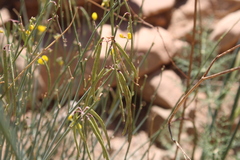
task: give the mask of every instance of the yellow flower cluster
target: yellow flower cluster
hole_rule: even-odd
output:
[[[110,0],[103,0],[101,4],[101,6],[105,7],[109,7],[110,5]]]
[[[47,61],[48,63],[49,58],[45,55],[42,56],[42,57],[37,60],[38,64],[44,65]]]
[[[123,38],[132,39],[132,35],[129,31],[127,34],[127,37],[120,33],[119,36],[121,38]]]
[[[30,32],[31,31],[33,30],[35,26],[34,25],[30,25],[29,28]]]
[[[63,57],[58,57],[56,60],[56,61],[61,67],[64,63],[64,62],[62,58]]]
[[[74,122],[74,118],[73,115],[69,115],[67,119],[72,122],[70,125],[71,126],[73,126],[76,124],[77,128],[78,126],[78,129],[82,129],[82,128],[81,124],[77,122],[77,125],[76,122],[75,120]]]
[[[40,34],[41,34],[45,31],[47,27],[43,25],[39,25],[38,24],[37,29],[39,33]],[[28,30],[25,31],[26,35],[30,35],[30,33],[34,30],[35,26],[36,25],[31,24],[30,26],[29,24]]]

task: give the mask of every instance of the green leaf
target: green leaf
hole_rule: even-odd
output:
[[[107,139],[107,141],[109,148],[111,148],[110,144],[110,140],[108,135],[107,132],[106,127],[102,119],[101,118],[94,110],[90,109],[89,113],[95,117],[93,118],[96,118],[100,125],[103,130],[104,133]]]
[[[90,116],[88,118],[89,125],[90,124],[93,131],[95,135],[98,140],[98,141],[102,147],[104,159],[105,158],[108,160],[109,160],[109,156],[106,148],[104,144],[104,142],[101,135],[100,131],[96,122],[94,118]]]

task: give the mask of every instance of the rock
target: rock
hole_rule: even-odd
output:
[[[142,131],[132,137],[132,141],[128,153],[127,159],[132,160],[144,159],[148,159],[157,160],[162,159],[169,156],[171,152],[172,151],[166,151],[162,149],[157,148],[155,145],[151,145],[151,147],[149,143],[149,139],[146,133]],[[111,146],[113,151],[112,152],[110,156],[111,157],[115,156],[114,157],[114,159],[124,159],[124,157],[127,151],[128,145],[126,138],[122,137],[115,137],[111,139]],[[144,153],[149,149],[148,153],[144,155]]]
[[[153,100],[153,104],[166,108],[173,108],[183,93],[182,89],[181,80],[173,71],[169,70],[165,70],[163,71],[157,71],[149,75],[149,76],[146,81],[146,83],[142,92],[142,95],[145,100],[149,102]],[[140,87],[143,83],[143,80],[140,80]]]
[[[180,9],[183,13],[185,16],[193,18],[194,12],[194,8],[195,0],[187,0],[185,4],[181,5],[178,9]],[[199,8],[200,9],[201,16],[206,15],[210,13],[212,13],[211,6],[211,2],[208,0],[200,0],[202,1],[197,4],[199,6],[197,6],[198,8],[197,8],[199,12]]]
[[[211,3],[213,13],[215,17],[214,18],[219,20],[221,18],[225,16],[230,13],[234,12],[240,9],[240,5],[239,0],[212,0]]]
[[[142,14],[147,17],[148,17],[152,15],[156,15],[157,14],[173,8],[175,3],[175,0],[162,1],[154,0],[131,0],[131,2],[136,4],[141,7],[142,5]]]
[[[171,110],[162,108],[158,106],[152,106],[151,109],[150,114],[148,118],[148,128],[149,136],[151,136],[155,134],[162,126],[163,128],[164,121],[166,121],[171,112]]]
[[[194,7],[195,0],[182,0],[182,2],[177,2],[175,6],[176,8],[173,12],[172,14],[171,21],[168,28],[167,29],[174,37],[174,38],[186,40],[189,42],[193,41],[191,34],[192,34],[193,25]],[[224,0],[214,0],[210,1],[206,0],[200,0],[202,1],[197,4],[198,10],[198,14],[200,11],[201,15],[201,26],[207,26],[209,30],[210,29],[215,28],[214,24],[218,22],[220,18],[227,14],[237,10],[240,8],[240,3],[233,0],[226,1]],[[198,26],[199,24],[199,18],[197,24]]]
[[[191,43],[193,41],[192,36],[193,25],[194,13],[194,6],[195,0],[188,0],[181,3],[179,2],[177,2],[176,7],[177,8],[173,11],[170,23],[168,28],[166,29],[177,39],[182,39],[187,41]],[[211,3],[207,0],[202,0],[201,3],[198,3],[197,9],[201,11],[199,11],[201,14],[201,25],[211,26],[208,20],[209,15],[212,14]]]
[[[173,11],[171,21],[169,26],[167,30],[172,34],[174,38],[179,39],[186,39],[192,31],[193,27],[193,19],[186,16],[181,9],[177,9]]]
[[[240,29],[239,31],[240,25],[240,10],[239,10],[228,15],[219,21],[215,26],[213,31],[210,36],[210,39],[216,41],[229,30],[230,30],[221,41],[218,46],[219,48],[219,52],[223,52],[232,47],[236,44],[240,37]]]
[[[1,8],[3,9],[0,9],[0,18],[1,16],[0,22],[0,26],[1,26],[5,23],[9,21],[11,17],[10,16],[9,10],[5,8]]]
[[[168,64],[170,62],[170,58],[174,56],[177,53],[178,49],[175,45],[177,42],[172,36],[169,32],[162,28],[158,27],[159,28],[142,28],[136,33],[135,34],[135,42],[134,47],[136,48],[136,52],[140,53],[140,55],[143,54],[145,55],[152,45],[153,45],[148,56],[146,62],[142,65],[146,65],[140,69],[141,71],[146,73],[146,71],[147,70],[143,68],[146,67],[148,71],[147,72],[150,73],[149,71],[152,71],[156,69],[160,66],[164,64]]]
[[[142,15],[142,16],[145,21],[154,25],[157,26],[167,27],[170,19],[171,19],[171,12],[174,6],[175,2],[175,0],[160,1],[156,0],[131,0],[130,2],[129,0],[129,5],[133,10],[136,14],[138,14]]]

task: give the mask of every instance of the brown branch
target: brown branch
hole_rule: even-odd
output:
[[[233,68],[217,73],[215,73],[215,74],[203,77],[201,78],[204,80],[211,79],[219,76],[225,74],[238,70],[240,70],[240,66],[238,67]]]
[[[215,62],[216,60],[224,56],[230,52],[234,50],[239,47],[240,47],[240,44],[239,44],[235,46],[220,54],[215,57],[210,64],[207,70],[203,76],[204,77],[207,75],[212,66]]]
[[[192,36],[191,49],[189,59],[189,63],[187,77],[188,77],[187,80],[186,85],[186,89],[185,93],[189,89],[191,80],[192,66],[193,62],[193,58],[195,46],[196,27],[197,17],[197,2],[199,1],[195,0],[194,3],[194,16],[193,27]],[[180,121],[178,137],[177,140],[178,140],[177,144],[178,143],[175,153],[174,159],[176,159],[178,154],[178,149],[180,149],[184,155],[184,156],[186,155],[182,148],[181,148],[179,144],[181,140],[181,137],[183,125],[183,121]],[[183,110],[181,116],[184,117],[185,115],[186,105],[187,107],[186,101],[184,101],[183,108]],[[188,158],[190,159],[189,156]]]
[[[171,124],[172,120],[176,113],[184,102],[185,102],[189,95],[204,81],[208,79],[211,79],[217,77],[221,75],[235,71],[240,70],[240,66],[238,67],[232,68],[215,74],[207,76],[208,73],[213,65],[216,61],[216,60],[232,51],[237,48],[240,47],[240,44],[239,44],[224,52],[215,57],[204,74],[198,82],[184,95],[178,103],[169,117],[168,122],[168,127],[170,136],[173,142],[175,143],[175,139],[174,141],[171,129]]]

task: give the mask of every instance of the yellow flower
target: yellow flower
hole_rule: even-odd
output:
[[[132,35],[129,31],[127,34],[127,38],[130,39],[132,38]]]
[[[63,60],[61,60],[57,63],[61,66],[64,64]]]
[[[125,36],[124,35],[120,33],[119,36],[121,38],[125,38]]]
[[[110,52],[111,55],[115,54],[114,53],[114,49],[112,48]]]
[[[96,12],[93,12],[91,18],[92,16],[92,18],[94,21],[97,20],[98,16]]]
[[[30,35],[31,32],[28,30],[25,32],[27,35]]]
[[[4,31],[0,29],[0,33],[4,33]]]
[[[46,55],[43,55],[42,57],[37,60],[38,64],[44,65],[47,61],[48,62],[49,59],[48,58]],[[44,64],[44,62],[45,62],[45,63]]]
[[[45,31],[47,27],[42,25],[39,25],[37,28],[40,33],[44,32]]]
[[[34,25],[30,25],[29,28],[30,32],[31,31],[34,29]]]
[[[58,57],[56,60],[56,61],[61,67],[64,63],[64,60],[63,62],[62,57]]]
[[[60,38],[61,35],[59,33],[55,33],[57,34],[53,35],[53,37],[56,41],[59,37]]]
[[[105,7],[109,7],[110,5],[109,4],[109,0],[103,0],[101,4],[101,6]]]
[[[69,115],[68,118],[69,121],[73,121],[73,115]]]
[[[78,129],[82,129],[81,123],[80,125],[78,122],[77,126],[78,124]]]

